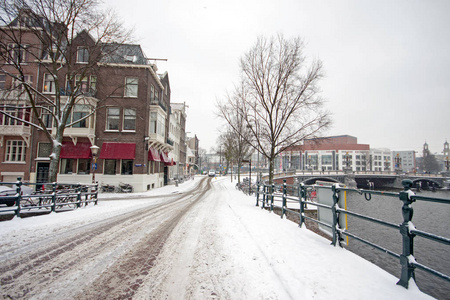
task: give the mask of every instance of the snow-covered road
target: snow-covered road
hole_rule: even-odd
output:
[[[172,186],[114,201],[100,201],[98,206],[89,206],[75,211],[9,221],[0,223],[0,297],[18,299],[230,299],[431,299],[413,287],[408,290],[396,285],[397,279],[369,262],[341,248],[330,246],[329,241],[289,221],[255,207],[255,199],[236,190],[228,178],[197,178],[176,187]],[[101,195],[101,200],[107,200],[108,195]]]

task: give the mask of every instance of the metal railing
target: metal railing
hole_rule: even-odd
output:
[[[448,246],[450,245],[450,239],[416,229],[412,222],[413,212],[412,203],[416,201],[424,201],[445,204],[450,204],[450,199],[436,198],[415,195],[411,190],[413,183],[410,179],[406,179],[402,181],[404,190],[398,193],[383,192],[370,190],[359,190],[341,187],[337,183],[331,186],[311,185],[287,185],[285,179],[283,185],[266,185],[258,183],[256,194],[256,206],[258,206],[262,195],[261,208],[268,207],[272,212],[275,207],[281,209],[281,219],[288,212],[299,215],[299,227],[304,224],[306,219],[319,224],[330,229],[332,233],[332,245],[336,246],[338,244],[342,247],[341,243],[343,240],[342,236],[346,236],[357,240],[400,260],[401,275],[397,284],[407,288],[410,278],[415,279],[415,268],[420,269],[450,282],[450,276],[442,273],[427,266],[416,262],[414,255],[414,237],[419,236],[433,242],[438,242]],[[381,195],[396,198],[403,202],[402,211],[403,222],[399,225],[347,210],[338,205],[340,192],[355,191],[368,197],[372,195]],[[340,214],[350,215],[354,217],[385,226],[400,231],[402,242],[402,253],[397,253],[369,241],[364,238],[350,232],[341,226],[339,219]],[[309,217],[305,215],[305,209],[306,205],[311,205],[331,211],[333,216],[331,224]],[[310,192],[318,189],[330,189],[332,192],[332,205],[327,205],[320,203],[311,201]],[[299,211],[296,211],[287,207],[288,202],[298,203]]]
[[[74,209],[86,206],[90,203],[98,204],[98,184],[82,184],[60,183],[24,183],[19,176],[18,182],[0,182],[0,186],[6,186],[15,187],[17,193],[8,195],[1,196],[2,202],[7,202],[11,204],[4,207],[0,207],[0,214],[7,214],[12,212],[17,217],[21,217],[22,213],[36,212],[41,209],[45,209],[52,212],[63,209]],[[38,185],[44,187],[28,194],[24,190],[23,186],[27,186],[34,191]],[[35,187],[34,189],[30,187]]]

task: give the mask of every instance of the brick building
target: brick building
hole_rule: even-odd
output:
[[[46,60],[48,45],[31,33],[22,33],[20,45],[7,42],[5,33],[0,36],[2,42],[9,50],[10,61],[3,59],[0,75],[0,110],[24,120],[37,122],[32,117],[27,97],[15,83],[14,76],[9,76],[15,69],[14,63],[19,63],[27,77],[30,84],[43,99],[52,99],[57,92],[62,96],[77,93],[78,97],[68,120],[73,123],[65,129],[60,156],[58,182],[74,182],[87,183],[91,182],[94,169],[96,182],[117,185],[121,182],[131,184],[137,192],[163,186],[169,180],[169,167],[177,164],[168,157],[175,157],[170,152],[174,151],[174,141],[169,139],[170,99],[171,93],[168,73],[159,74],[156,66],[150,63],[139,45],[125,44],[105,44],[97,45],[94,40],[87,32],[83,31],[75,37],[65,51],[71,51],[76,58],[72,65],[62,63],[58,74],[59,78],[66,78],[65,86],[55,86],[55,78],[45,71],[51,66]],[[16,119],[0,113],[0,180],[7,182],[16,181],[17,177],[22,177],[25,181],[41,183],[47,182],[52,145],[44,132]],[[58,128],[49,116],[51,112],[42,106],[39,113],[44,125],[55,135]],[[94,160],[91,149],[94,145],[99,147],[99,153]],[[64,29],[58,28],[58,34],[64,34]],[[20,17],[15,21],[21,23]],[[183,156],[177,153],[178,158]]]

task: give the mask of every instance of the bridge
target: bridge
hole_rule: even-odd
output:
[[[450,177],[445,177],[441,175],[427,174],[401,174],[382,172],[357,172],[327,171],[323,172],[317,171],[305,171],[300,173],[290,172],[276,174],[275,178],[276,183],[282,183],[282,179],[286,179],[288,184],[292,184],[296,181],[306,184],[313,184],[317,181],[323,181],[341,183],[349,187],[355,187],[367,189],[394,188],[403,188],[401,183],[403,179],[409,179],[413,181],[413,187],[419,187],[423,189],[430,189],[449,188]]]

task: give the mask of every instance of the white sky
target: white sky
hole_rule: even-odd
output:
[[[215,104],[217,99],[222,99],[238,80],[239,72],[239,59],[255,42],[258,35],[270,36],[282,32],[286,37],[301,36],[307,43],[306,53],[309,58],[320,58],[323,62],[326,76],[322,82],[322,95],[328,102],[327,107],[333,114],[334,125],[326,135],[338,135],[349,134],[357,137],[359,142],[393,150],[412,150],[421,151],[423,143],[427,141],[432,152],[441,153],[445,140],[450,138],[450,17],[450,1],[442,0],[423,1],[415,0],[380,1],[358,0],[349,1],[255,0],[170,0],[166,1],[140,0],[108,0],[107,5],[114,8],[126,26],[135,28],[136,42],[140,44],[148,57],[166,58],[169,62],[157,62],[160,72],[168,71],[172,90],[171,102],[186,102],[188,106],[187,131],[197,134],[201,147],[209,151],[216,143],[220,122],[215,115]]]

